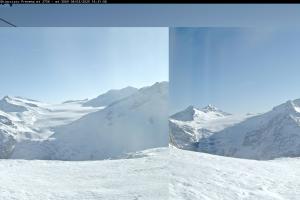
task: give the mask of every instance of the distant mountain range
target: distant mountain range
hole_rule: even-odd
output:
[[[184,110],[173,115],[169,119],[169,129],[170,133],[168,141],[168,82],[162,82],[139,89],[128,87],[118,90],[112,90],[91,100],[68,101],[60,104],[50,104],[21,97],[12,97],[6,96],[0,100],[0,158],[43,159],[72,160],[91,160],[115,158],[128,153],[155,147],[167,146],[170,139],[171,145],[183,149],[233,157],[263,160],[284,157],[300,157],[300,99],[287,102],[275,107],[271,111],[261,114],[253,114],[237,115],[228,113],[211,105],[201,108],[190,106]]]
[[[300,157],[300,99],[297,100],[289,101],[273,108],[272,110],[263,114],[259,114],[233,115],[225,112],[210,105],[202,109],[191,106],[184,110],[171,116],[169,122],[171,144],[179,148],[188,150],[197,151],[226,156],[262,160],[271,159],[281,157]]]
[[[19,97],[4,97],[0,102],[0,158],[40,159],[71,160],[90,160],[114,158],[127,153],[154,147],[168,146],[168,125],[167,121],[168,115],[168,82],[160,82],[148,87],[139,89],[128,87],[118,90],[112,90],[91,100],[67,101],[60,104],[49,104]]]

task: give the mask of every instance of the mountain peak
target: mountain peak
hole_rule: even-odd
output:
[[[296,99],[292,101],[295,103],[299,108],[300,106],[300,99]]]
[[[160,88],[167,87],[168,86],[168,82],[167,81],[164,81],[160,82],[155,82],[153,85],[145,87],[143,88]],[[143,89],[142,87],[141,89]]]
[[[103,94],[100,95],[93,99],[87,101],[83,103],[83,106],[87,106],[98,107],[107,106],[111,104],[112,103],[129,96],[135,93],[139,89],[129,86],[126,87],[121,89],[112,89]]]
[[[223,111],[211,104],[208,104],[208,105],[202,108],[201,111],[206,112],[204,113],[208,113],[213,112],[218,113],[225,116],[227,115],[231,115],[232,114]]]
[[[191,105],[189,106],[184,110],[187,111],[191,111],[197,108],[194,107],[196,106]]]
[[[203,108],[202,107],[202,111],[212,112],[219,111],[219,109],[211,104],[209,104]]]
[[[105,93],[98,96],[98,97],[105,94],[116,93],[118,93],[128,91],[137,91],[137,88],[130,86],[125,87],[120,89],[111,89],[109,90]]]
[[[130,89],[133,90],[131,89],[135,90],[137,89],[137,88],[130,86],[126,86],[128,87],[123,88],[123,90],[127,90]]]
[[[185,109],[179,112],[178,112],[171,116],[172,119],[183,121],[190,121],[194,120],[195,109],[196,111],[197,109],[192,105],[189,106]]]
[[[157,82],[153,84],[153,85],[140,88],[139,91],[142,93],[146,93],[151,95],[153,93],[167,93],[168,91],[168,82]]]
[[[288,101],[273,108],[273,111],[284,113],[289,113],[300,112],[300,99],[295,99],[297,100],[288,100]]]
[[[24,106],[20,105],[19,104],[15,99],[15,98],[8,96],[4,96],[0,101],[0,110],[4,111],[5,112],[22,112],[27,110]]]
[[[211,104],[208,104],[208,105],[202,108],[203,109],[198,109],[198,108],[192,105],[189,106],[185,109],[172,115],[171,118],[174,119],[182,121],[191,121],[197,118],[203,119],[203,118],[215,116],[220,117],[231,115],[231,114],[225,112],[219,109]]]
[[[12,99],[13,98],[7,95],[5,96],[0,100],[4,101],[8,101]]]

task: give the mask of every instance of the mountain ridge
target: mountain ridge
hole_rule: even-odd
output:
[[[139,89],[129,86],[126,87],[121,89],[113,89],[109,90],[103,94],[100,95],[95,98],[94,98],[83,103],[83,106],[87,106],[98,107],[106,106],[116,101],[120,100],[129,96],[135,93]]]
[[[296,157],[300,156],[300,99],[288,101],[275,107],[271,110],[265,113],[256,115],[245,115],[240,117],[240,119],[234,119],[234,115],[221,116],[219,119],[205,118],[194,118],[191,122],[183,121],[174,121],[171,116],[169,124],[171,133],[172,141],[182,148],[187,150],[198,151],[225,156],[252,159],[263,160],[272,159],[280,157]],[[209,133],[204,136],[203,132]]]
[[[97,160],[114,158],[126,153],[138,151],[150,148],[168,146],[168,124],[167,120],[168,104],[168,82],[161,82],[150,86],[142,88],[133,94],[109,105],[102,109],[83,116],[76,120],[64,125],[53,128],[54,133],[47,140],[39,141],[25,141],[17,145],[13,153],[12,158],[63,160]]]

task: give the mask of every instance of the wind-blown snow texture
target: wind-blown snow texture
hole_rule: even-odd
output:
[[[167,120],[168,116],[168,82],[162,82],[137,90],[130,87],[119,90],[121,94],[117,96],[117,91],[110,91],[104,95],[110,99],[123,96],[121,99],[117,98],[112,104],[109,100],[107,107],[91,107],[81,106],[86,101],[69,101],[56,105],[47,104],[40,102],[17,97],[5,97],[2,101],[0,113],[0,158],[36,159],[63,160],[95,160],[113,158],[129,152],[133,152],[150,148],[168,146],[168,124]]]
[[[46,160],[42,161],[34,160],[11,160],[13,159],[0,160],[0,200],[11,200],[15,199],[20,200],[155,200],[164,200],[168,199],[168,189],[169,175],[167,170],[168,148],[159,148],[145,151],[129,156],[134,159],[105,160],[101,161],[52,161]]]
[[[248,115],[240,116],[225,114],[219,110],[210,110],[206,113],[206,109],[198,109],[190,107],[183,111],[172,116],[169,122],[171,143],[179,148],[189,150],[205,152],[219,155],[242,158],[254,159],[261,160],[272,159],[280,157],[300,157],[300,99],[292,101],[289,101],[274,108],[270,111],[266,113],[258,115]]]
[[[170,172],[169,199],[176,200],[298,200],[300,196],[300,158],[286,158],[273,160],[263,161],[226,157],[197,152],[187,151],[174,148],[170,148],[170,158],[169,166]]]

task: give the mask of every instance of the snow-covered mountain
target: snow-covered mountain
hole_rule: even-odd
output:
[[[224,112],[210,104],[205,107],[201,109],[195,108],[194,106],[190,106],[186,108],[186,109],[171,116],[171,118],[176,120],[183,121],[191,121],[196,120],[194,121],[199,121],[207,119],[208,120],[222,117],[230,115],[229,113]]]
[[[133,87],[127,86],[129,87],[127,87],[120,89],[113,89],[99,96],[84,103],[83,102],[83,106],[101,107],[104,106],[110,105],[110,104],[127,97],[133,94],[138,91],[138,89]]]
[[[99,110],[99,108],[83,107],[77,103],[55,104],[48,104],[33,100],[20,97],[10,97],[6,96],[0,100],[0,158],[9,158],[17,145],[22,141],[40,140],[46,139],[55,132],[52,131],[54,127],[66,124],[78,119],[88,113]]]
[[[91,160],[113,158],[126,153],[156,147],[168,146],[168,83],[166,82],[161,82],[148,87],[141,88],[132,95],[117,101],[113,103],[101,110],[84,116],[78,120],[66,125],[57,127],[54,130],[55,133],[47,140],[39,141],[25,141],[17,145],[12,155],[12,158],[41,159],[78,160]]]
[[[213,153],[221,155],[244,158],[257,159],[271,159],[279,157],[300,157],[300,99],[292,101],[289,101],[274,108],[268,112],[248,119],[236,125],[225,129],[214,135],[209,139],[209,143],[215,145]]]
[[[0,101],[0,110],[1,110],[5,112],[22,112],[27,111],[26,107],[22,105],[22,102],[17,98],[12,98],[8,96],[3,97]]]
[[[213,134],[227,127],[237,123],[238,123],[248,116],[238,116],[232,115],[221,110],[211,105],[209,105],[201,109],[196,108],[192,106],[187,107],[186,109],[171,116],[169,120],[170,138],[171,143],[179,148],[188,150],[192,150],[197,151],[198,149],[199,141],[209,137]]]
[[[205,152],[220,155],[234,157],[254,159],[271,159],[279,157],[300,157],[300,99],[292,101],[289,101],[274,108],[270,111],[266,113],[257,115],[250,115],[248,114],[243,116],[227,115],[216,117],[211,117],[215,111],[207,112],[211,115],[200,111],[196,111],[193,119],[189,121],[183,120],[178,120],[178,118],[172,116],[170,120],[170,135],[172,143],[176,146],[183,149]]]

